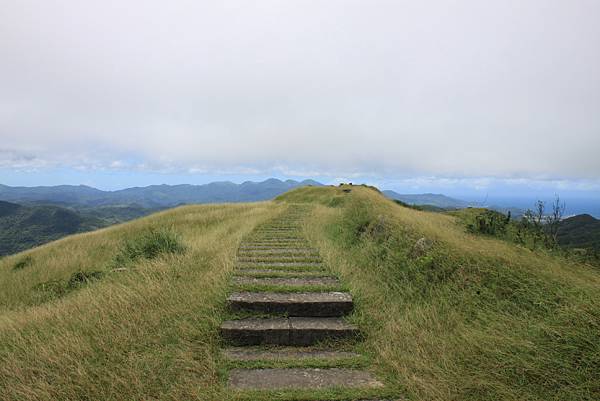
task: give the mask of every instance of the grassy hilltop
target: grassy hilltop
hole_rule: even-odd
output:
[[[376,373],[389,387],[411,400],[600,400],[600,271],[596,268],[521,247],[496,239],[469,234],[458,217],[401,207],[369,187],[302,187],[269,202],[181,207],[94,232],[73,236],[0,260],[0,399],[5,400],[226,400],[236,398],[225,390],[224,363],[219,354],[218,328],[225,315],[225,301],[238,243],[257,225],[282,213],[290,203],[306,203],[312,207],[304,229],[331,269],[353,293],[357,308],[352,318],[366,335],[361,345]]]

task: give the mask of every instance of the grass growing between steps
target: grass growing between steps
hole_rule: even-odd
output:
[[[313,188],[293,191],[281,197],[281,201],[318,203],[305,227],[307,234],[321,251],[321,256],[350,288],[358,306],[353,318],[365,335],[364,347],[379,376],[392,389],[412,400],[600,400],[600,270],[519,247],[502,241],[470,235],[454,217],[413,210],[394,204],[372,189],[354,186],[341,188]]]
[[[260,391],[245,391],[232,394],[231,399],[235,401],[340,401],[371,400],[393,400],[397,395],[392,391],[385,389],[355,389],[340,388],[336,389],[294,390]]]
[[[231,292],[272,292],[289,293],[318,292],[341,292],[348,291],[348,287],[343,285],[310,285],[296,286],[274,285],[246,284],[231,284]]]
[[[267,203],[255,204],[188,206],[160,213],[129,223],[94,232],[69,237],[0,261],[0,397],[3,401],[20,400],[201,400],[210,401],[227,399],[220,374],[218,325],[222,322],[229,275],[232,269],[238,244],[255,226],[281,213],[286,206]],[[68,283],[72,277],[87,277],[94,272],[102,272],[95,280],[81,279],[73,290],[58,297],[40,296],[39,285],[51,282]],[[112,263],[124,252],[131,257],[117,267]],[[14,265],[28,259],[26,267],[14,270]]]
[[[224,363],[227,369],[241,368],[250,369],[279,368],[337,368],[360,369],[368,368],[370,362],[366,356],[355,356],[329,360],[330,359],[309,358],[305,358],[294,360],[290,359],[286,360],[272,360],[250,361],[232,361],[228,360]]]

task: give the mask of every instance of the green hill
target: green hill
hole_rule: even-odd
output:
[[[220,353],[218,327],[225,318],[225,300],[238,244],[255,226],[284,212],[290,203],[304,203],[311,209],[304,225],[307,236],[331,268],[355,296],[356,309],[351,318],[365,335],[361,347],[377,377],[404,400],[600,400],[600,270],[492,238],[470,234],[456,216],[404,208],[369,188],[357,186],[301,188],[287,193],[273,201],[248,204],[186,206],[161,212],[124,224],[70,237],[0,260],[0,387],[3,400],[235,400],[241,397],[225,388],[227,370]],[[266,400],[304,399],[272,394]]]
[[[54,206],[35,206],[31,207],[0,201],[0,256],[17,252],[72,234],[97,228],[102,226],[102,221],[90,218],[85,218],[74,211],[65,208]]]
[[[83,206],[77,207],[63,207],[45,204],[21,205],[9,202],[0,201],[0,256],[16,253],[69,235],[93,230],[147,215],[156,210],[144,208],[138,205],[110,206],[87,207]]]
[[[558,240],[561,245],[571,248],[586,248],[595,250],[596,252],[600,252],[600,220],[596,219],[588,214],[583,214],[564,219],[561,223],[558,233]]]

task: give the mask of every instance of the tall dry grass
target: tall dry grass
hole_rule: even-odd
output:
[[[574,264],[565,259],[518,247],[502,241],[470,234],[451,216],[414,210],[394,204],[372,189],[354,186],[341,188],[316,188],[291,192],[279,199],[318,204],[304,229],[327,261],[354,294],[357,305],[355,320],[365,332],[364,350],[372,358],[379,374],[392,388],[414,400],[600,400],[600,272],[592,266]],[[432,246],[415,256],[415,246],[422,237]]]
[[[34,262],[15,272],[12,267],[24,254],[3,259],[0,263],[0,395],[1,400],[209,400],[224,399],[222,382],[219,375],[218,330],[229,276],[238,243],[254,226],[280,213],[286,206],[267,203],[252,204],[189,206],[163,212],[129,223],[90,233],[70,237],[26,252]],[[187,251],[137,261],[124,270],[111,271],[111,262],[127,238],[134,238],[149,229],[168,227],[179,235]],[[68,279],[74,272],[99,270],[105,273],[101,279],[59,297],[43,298],[35,287],[44,282]]]

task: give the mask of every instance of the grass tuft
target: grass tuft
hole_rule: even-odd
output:
[[[15,262],[12,268],[13,271],[18,271],[23,269],[33,264],[33,258],[29,255],[27,255]]]
[[[140,259],[154,259],[165,254],[179,254],[184,252],[186,248],[183,244],[179,235],[173,229],[167,228],[153,229],[153,228],[140,234],[132,239],[127,239],[123,244],[119,252],[114,259],[114,267],[121,267],[135,262]]]

